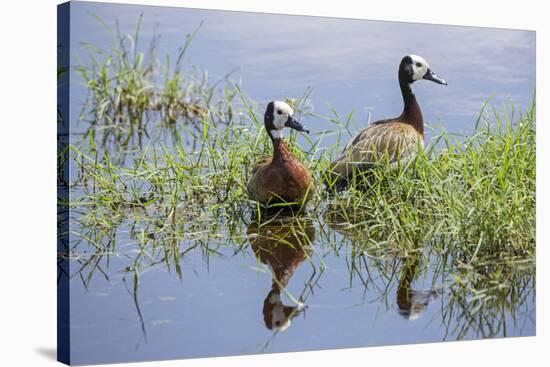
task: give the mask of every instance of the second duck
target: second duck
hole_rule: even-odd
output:
[[[284,138],[283,131],[285,127],[291,128],[301,132],[310,133],[302,124],[293,117],[293,110],[287,103],[280,101],[272,101],[267,106],[264,117],[264,124],[273,145],[273,156],[260,160],[255,164],[248,182],[247,189],[250,199],[257,201],[264,205],[276,203],[288,203],[294,205],[302,205],[310,199],[314,190],[314,185],[310,172],[307,167],[292,154]]]
[[[440,84],[447,85],[446,81],[435,74],[424,58],[416,55],[406,55],[400,62],[398,73],[399,84],[404,102],[403,112],[397,117],[374,122],[356,134],[346,146],[340,156],[332,163],[327,182],[327,186],[341,188],[345,185],[355,171],[359,172],[371,169],[380,157],[386,155],[390,162],[394,163],[412,158],[415,154],[419,145],[423,147],[424,131],[424,122],[420,107],[412,90],[412,84],[419,80],[428,80]]]

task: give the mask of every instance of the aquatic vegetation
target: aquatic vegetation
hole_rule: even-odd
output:
[[[133,281],[134,302],[141,320],[138,295],[140,279],[147,270],[162,266],[185,280],[186,272],[181,259],[199,252],[207,263],[210,256],[257,256],[259,264],[270,264],[274,276],[272,292],[279,295],[287,283],[277,278],[278,270],[258,247],[260,242],[281,241],[280,233],[292,239],[305,231],[302,225],[284,224],[285,229],[265,231],[279,220],[267,215],[260,205],[248,199],[246,186],[255,161],[271,154],[272,145],[262,123],[263,109],[236,84],[228,80],[223,90],[207,79],[183,72],[183,58],[195,33],[189,34],[173,69],[168,58],[163,65],[155,58],[138,51],[139,25],[132,39],[117,32],[115,50],[101,52],[89,44],[92,67],[76,67],[91,94],[81,116],[89,124],[86,136],[68,148],[73,175],[69,184],[70,201],[60,203],[70,209],[69,232],[60,234],[70,238],[58,259],[77,263],[68,276],[81,278],[86,288],[95,277],[108,277],[111,256],[125,258],[124,274]],[[310,262],[314,274],[300,296],[288,296],[297,303],[305,301],[323,275],[325,254],[345,257],[350,275],[342,284],[376,289],[381,299],[393,298],[403,316],[415,318],[437,297],[446,297],[443,319],[449,323],[449,337],[462,338],[470,334],[493,336],[505,334],[503,310],[514,312],[534,296],[535,251],[536,133],[535,104],[518,116],[510,105],[511,114],[490,113],[484,105],[478,121],[464,122],[477,125],[472,136],[456,137],[441,131],[414,159],[396,165],[381,157],[370,172],[353,175],[349,189],[340,193],[322,186],[331,163],[342,148],[353,114],[342,117],[336,110],[331,117],[317,115],[308,108],[309,89],[301,97],[288,101],[301,118],[323,118],[332,122],[335,128],[305,137],[305,144],[295,144],[296,132],[290,133],[290,149],[311,171],[318,186],[306,210],[298,215],[307,225],[308,250],[304,252],[288,251],[300,263]],[[428,290],[411,289],[413,281],[429,272],[438,286]],[[338,143],[326,148],[322,141],[327,134],[338,134]],[[272,305],[266,303],[266,326],[277,329],[270,315]],[[172,139],[153,139],[152,134],[168,134]],[[251,234],[262,234],[262,241],[251,240]],[[289,212],[282,204],[273,210]],[[141,149],[128,152],[135,143]]]
[[[316,191],[311,209],[324,214],[326,221],[346,222],[349,228],[359,227],[365,242],[388,243],[404,252],[417,250],[425,242],[435,238],[446,244],[442,252],[457,247],[467,263],[481,261],[484,255],[506,254],[534,259],[535,219],[535,119],[534,106],[515,125],[497,115],[494,121],[486,120],[473,136],[453,142],[446,134],[432,140],[432,144],[416,158],[396,169],[383,161],[364,179],[358,174],[349,190],[332,195],[320,188]],[[173,216],[185,215],[190,219],[207,214],[230,220],[239,211],[246,214],[256,205],[247,201],[246,184],[254,160],[268,154],[270,147],[267,135],[256,121],[255,113],[251,112],[250,123],[234,124],[229,127],[216,125],[206,115],[203,120],[204,133],[195,140],[195,148],[178,143],[173,151],[161,145],[150,145],[123,166],[113,164],[109,152],[93,150],[87,152],[73,146],[72,151],[82,183],[83,195],[71,204],[101,209],[100,216],[119,217],[122,208],[155,208],[156,215]],[[316,181],[321,183],[331,158],[319,153],[315,141],[307,152],[294,145],[295,152],[312,166]]]
[[[88,134],[97,134],[102,146],[109,144],[109,149],[121,149],[130,148],[134,145],[142,147],[144,139],[151,140],[151,125],[159,124],[165,128],[176,142],[181,137],[178,128],[190,126],[200,126],[203,115],[208,114],[215,123],[229,124],[232,119],[232,100],[235,94],[233,88],[218,88],[221,81],[210,82],[208,72],[196,68],[184,69],[183,64],[186,52],[201,25],[187,35],[185,41],[178,51],[174,66],[169,54],[165,54],[162,63],[158,55],[158,35],[153,37],[148,48],[142,50],[139,46],[142,16],[139,17],[134,34],[122,34],[116,21],[112,48],[103,49],[87,42],[81,42],[87,51],[88,63],[83,63],[75,68],[87,88],[88,98],[83,106],[80,119],[89,124]],[[96,17],[110,35],[114,31],[101,19]]]

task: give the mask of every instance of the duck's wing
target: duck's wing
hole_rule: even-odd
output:
[[[253,175],[257,172],[259,168],[265,165],[270,163],[272,159],[272,157],[265,157],[261,159],[254,163],[252,170],[252,175]]]
[[[271,163],[272,157],[265,157],[255,162],[252,169],[251,175],[247,184],[247,191],[250,199],[262,202],[266,200],[262,194],[261,187],[260,179],[262,168],[264,168]]]
[[[381,133],[387,127],[392,123],[398,122],[398,118],[393,118],[389,119],[380,120],[373,122],[365,128],[361,130],[354,136],[352,138],[348,143],[344,149],[342,153],[343,154],[352,147],[360,142],[370,138],[372,136],[378,134],[375,130],[379,128],[380,126],[384,125],[378,133]]]
[[[410,159],[417,150],[418,144],[422,144],[422,137],[411,125],[395,121],[389,120],[386,122],[377,122],[362,130],[350,140],[339,157],[332,163],[332,171],[343,178],[347,178],[353,169],[365,170],[371,168],[375,162],[381,159],[387,159],[391,162]]]
[[[419,143],[422,143],[422,138],[416,130],[409,124],[398,122],[389,122],[382,124],[375,124],[370,126],[362,131],[348,144],[341,157],[347,157],[352,162],[369,163],[371,164],[383,158],[387,158],[390,162],[394,162],[400,159],[406,159],[416,152]]]

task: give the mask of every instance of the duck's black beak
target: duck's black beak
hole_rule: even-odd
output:
[[[447,82],[443,79],[439,77],[429,69],[428,69],[426,73],[423,78],[424,79],[429,80],[435,82],[439,84],[447,85]]]
[[[309,130],[304,127],[304,125],[303,125],[292,116],[289,116],[285,124],[286,127],[292,128],[296,130],[301,132],[305,132],[309,134]]]

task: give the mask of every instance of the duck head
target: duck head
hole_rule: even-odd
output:
[[[265,325],[269,330],[280,331],[278,332],[285,331],[291,325],[292,319],[298,315],[306,306],[301,303],[295,306],[288,306],[283,304],[279,289],[273,288],[268,294],[264,301],[263,312]]]
[[[267,106],[264,118],[265,129],[268,131],[272,139],[283,139],[283,131],[285,127],[289,127],[298,131],[309,133],[309,131],[298,121],[293,116],[293,110],[287,103],[280,101],[272,101]]]
[[[437,76],[431,69],[429,65],[424,58],[416,55],[406,55],[401,61],[399,68],[399,77],[400,81],[404,81],[410,84],[422,79],[432,81],[439,84],[447,85],[447,82],[443,79]]]

